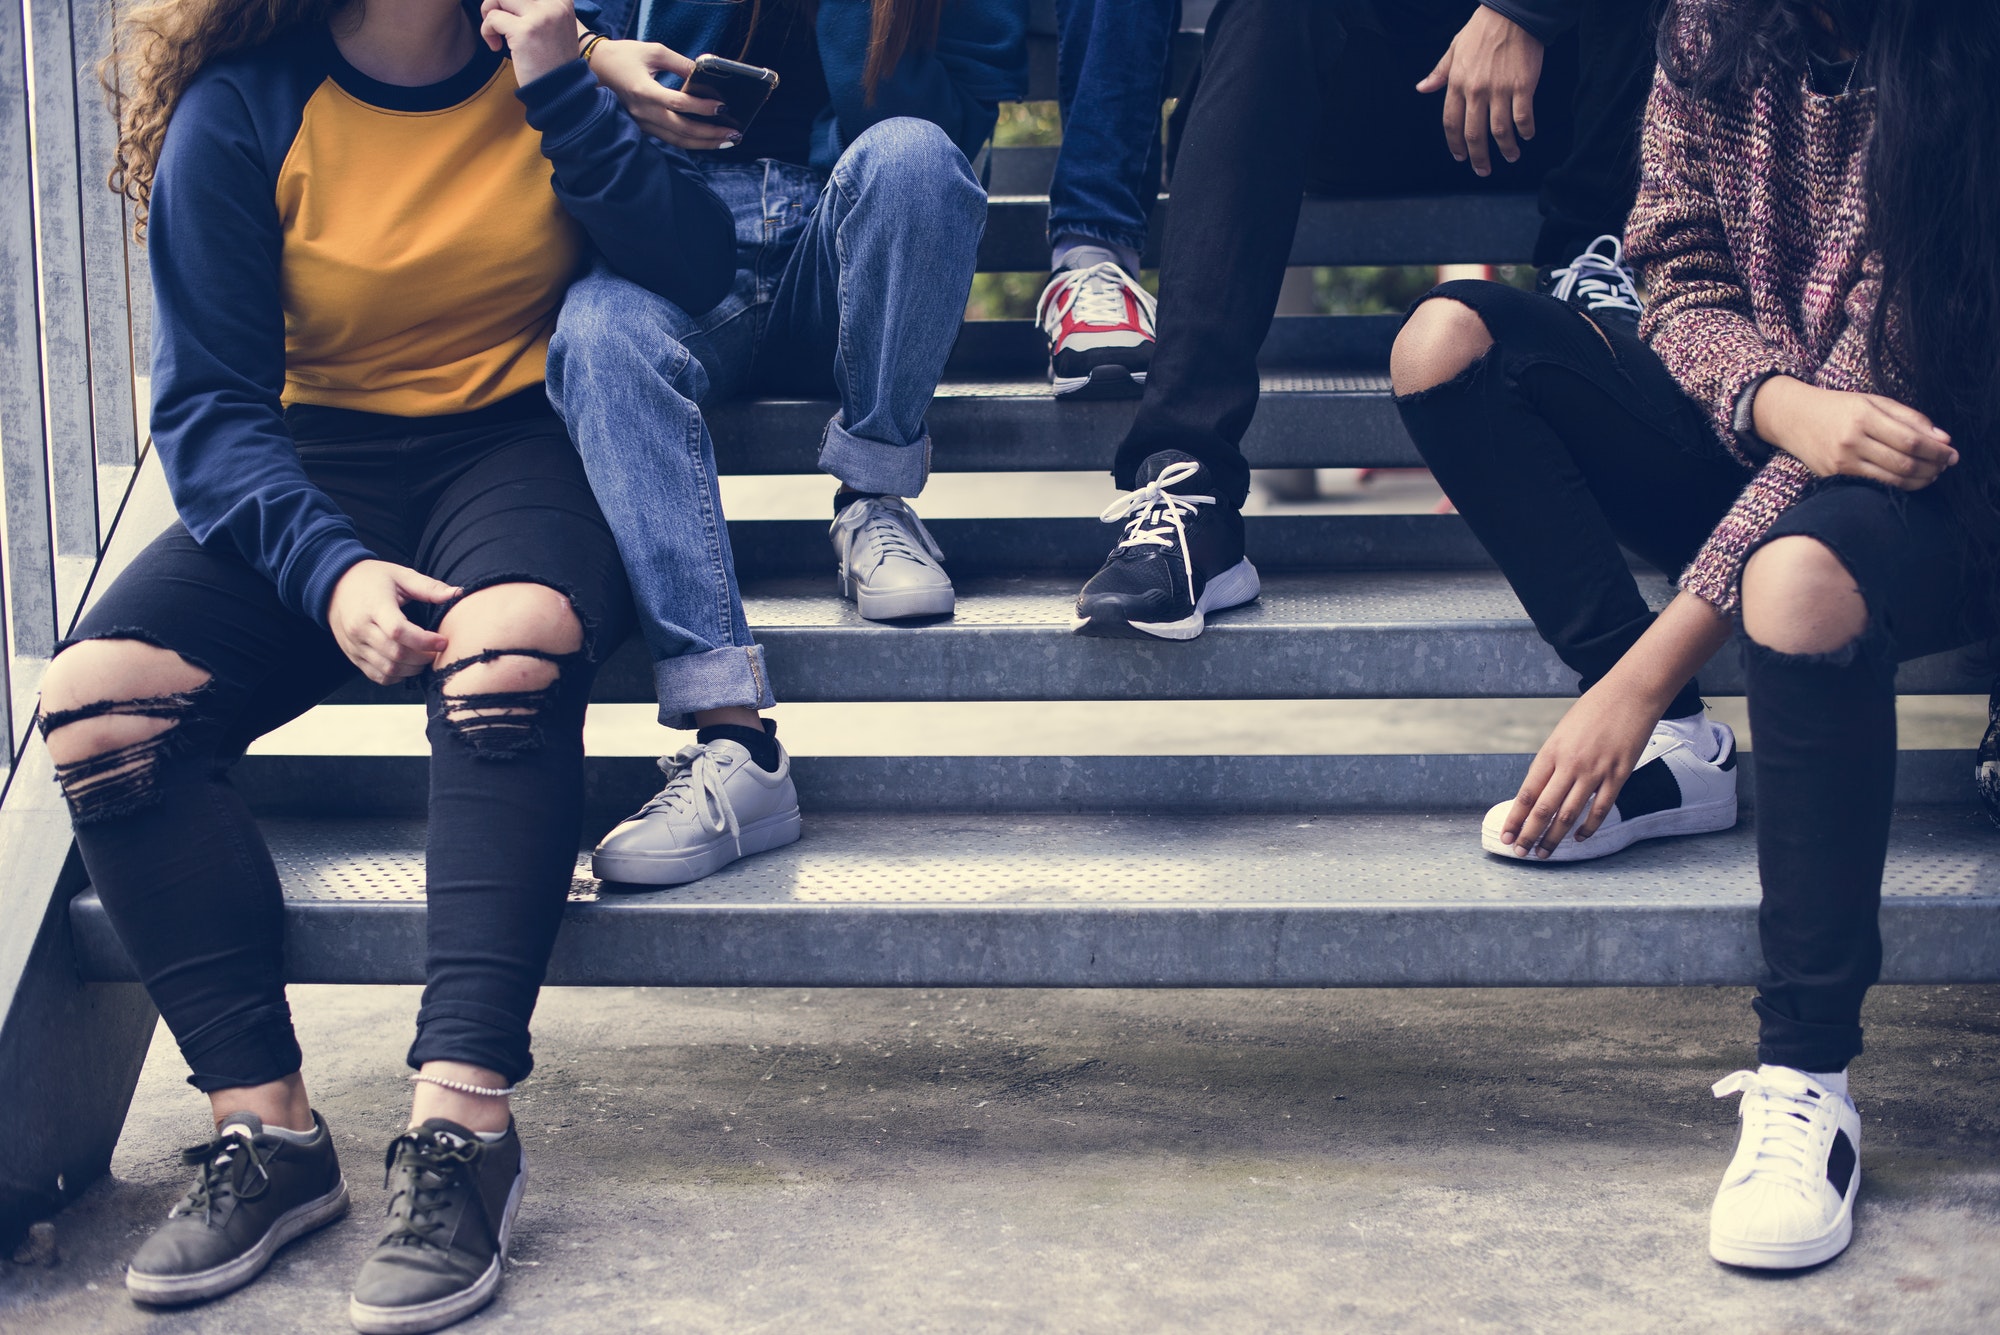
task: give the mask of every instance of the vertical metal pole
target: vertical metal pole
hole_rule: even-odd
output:
[[[72,0],[71,27],[75,51],[78,160],[82,210],[82,238],[87,310],[93,433],[98,465],[127,467],[137,463],[133,376],[134,352],[127,272],[127,216],[123,201],[106,186],[117,137],[117,124],[98,77],[98,65],[111,52],[115,17],[113,0]]]
[[[90,344],[86,303],[75,53],[70,24],[70,0],[28,0],[29,83],[43,346],[43,376],[56,566],[58,624],[64,626],[77,610],[99,547],[96,463],[92,435]]]
[[[34,215],[26,28],[23,0],[0,0],[0,490],[4,491],[0,545],[5,548],[7,646],[14,658],[7,697],[0,700],[10,752],[17,740],[17,702],[12,699],[21,658],[48,658],[56,642],[55,570],[42,390],[43,386],[37,291],[37,240]]]

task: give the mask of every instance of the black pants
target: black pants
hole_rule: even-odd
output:
[[[1535,262],[1564,261],[1601,233],[1621,234],[1637,185],[1638,132],[1653,69],[1652,6],[1637,0],[1586,0],[1579,42],[1552,46],[1536,101],[1538,133],[1515,165],[1494,156],[1495,174],[1483,181],[1448,155],[1439,124],[1441,96],[1413,92],[1478,6],[1468,0],[1222,0],[1208,21],[1201,73],[1180,135],[1173,175],[1173,205],[1163,241],[1158,337],[1142,403],[1113,463],[1116,484],[1129,490],[1144,459],[1162,449],[1182,450],[1207,464],[1220,497],[1239,506],[1248,495],[1249,467],[1238,449],[1258,399],[1257,354],[1273,319],[1304,191],[1345,195],[1540,189],[1544,221]]]
[[[361,540],[381,558],[410,566],[468,591],[514,581],[548,585],[567,595],[586,632],[581,652],[554,658],[559,674],[550,689],[506,698],[516,712],[479,719],[451,689],[454,663],[426,675],[432,760],[427,851],[427,981],[409,1062],[468,1061],[515,1081],[531,1069],[528,1024],[564,907],[580,840],[584,711],[594,670],[631,628],[630,596],[617,552],[564,429],[538,389],[479,412],[438,419],[404,419],[309,407],[289,414],[307,474],[355,521]],[[303,713],[357,674],[324,627],[282,605],[271,582],[229,551],[201,547],[176,523],[136,559],[85,617],[72,640],[133,639],[172,650],[211,677],[200,689],[133,709],[90,707],[42,719],[46,732],[93,713],[148,712],[172,724],[106,781],[88,762],[62,768],[78,844],[93,885],[203,1091],[260,1084],[293,1074],[302,1064],[282,981],[282,894],[270,853],[227,771],[254,738]],[[434,627],[446,609],[410,604],[408,616]]]
[[[1868,605],[1869,627],[1859,640],[1831,654],[1799,656],[1748,645],[1746,679],[1756,757],[1761,939],[1766,971],[1759,987],[1760,1060],[1810,1071],[1841,1070],[1861,1049],[1860,1008],[1882,959],[1877,921],[1896,766],[1895,670],[1898,662],[1976,641],[1994,630],[1985,589],[1968,572],[1965,537],[1936,486],[1911,495],[1844,478],[1813,487],[1766,536],[1809,535],[1830,548],[1852,573]],[[1495,558],[1546,640],[1588,686],[1604,674],[1652,623],[1619,544],[1674,574],[1693,556],[1750,476],[1718,443],[1705,413],[1683,395],[1653,352],[1615,327],[1603,331],[1560,302],[1491,283],[1447,283],[1433,292],[1473,307],[1494,339],[1493,349],[1462,376],[1398,401],[1405,425],[1459,511]],[[1673,717],[1699,708],[1698,686],[1690,681],[1668,712]]]

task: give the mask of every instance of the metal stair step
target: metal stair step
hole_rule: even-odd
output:
[[[1443,195],[1370,198],[1308,198],[1304,202],[1288,263],[1294,266],[1414,265],[1526,263],[1532,258],[1540,221],[1534,194],[1497,191]],[[1046,271],[1050,260],[1047,236],[1048,201],[1045,195],[1007,195],[991,194],[977,264],[979,271],[1018,272]],[[1159,241],[1166,226],[1171,201],[1163,198],[1152,213],[1143,265],[1157,266]]]
[[[922,625],[865,622],[836,592],[832,572],[747,581],[745,607],[781,697],[794,701],[1421,698],[1567,696],[1577,681],[1540,639],[1498,571],[1470,570],[1273,574],[1258,602],[1214,615],[1202,637],[1190,642],[1086,638],[1070,632],[1077,581],[1059,577],[960,579],[956,615]],[[1897,688],[1906,693],[1984,693],[1990,681],[1955,651],[1903,665]],[[642,703],[654,698],[650,672],[637,643],[629,643],[605,664],[594,699]],[[1720,694],[1741,694],[1740,656],[1728,645],[1701,675],[1705,688]],[[355,684],[335,696],[336,702],[410,702],[416,691]],[[1640,582],[1657,605],[1669,595],[1665,578],[1647,575]]]
[[[1425,514],[1265,514],[1246,516],[1246,550],[1260,572],[1491,568],[1491,559],[1458,516]],[[1089,516],[925,520],[956,577],[1058,572],[1081,580],[1097,569],[1122,531]],[[731,544],[739,577],[822,573],[830,567],[826,521],[810,520],[730,520]]]
[[[804,810],[815,815],[835,812],[1165,812],[1233,812],[1480,811],[1515,792],[1533,759],[1529,754],[1209,755],[793,756],[793,774]],[[236,765],[232,778],[260,816],[421,817],[428,807],[428,758],[422,755],[366,756],[250,754]],[[594,841],[658,790],[662,779],[652,757],[592,756],[585,763],[586,836]],[[1925,750],[1899,753],[1896,800],[1906,805],[1971,805],[1975,799],[1971,751]],[[1740,801],[1754,806],[1755,755],[1741,754]]]
[[[1071,402],[1055,400],[1044,372],[1000,378],[945,381],[926,415],[933,442],[932,468],[942,472],[1107,470],[1136,409],[1136,401]],[[1265,372],[1259,409],[1244,439],[1243,450],[1253,467],[1409,467],[1423,464],[1404,431],[1390,395],[1387,374],[1377,366],[1343,370]],[[707,413],[720,472],[727,474],[796,474],[818,472],[817,455],[826,425],[838,408],[833,399],[769,398],[719,405]]]
[[[1274,318],[1259,353],[1259,363],[1268,369],[1360,368],[1373,376],[1367,383],[1369,389],[1387,389],[1387,380],[1381,376],[1403,318],[1400,312],[1368,315],[1285,315]],[[1048,368],[1047,337],[1033,320],[969,320],[962,325],[946,369],[946,382],[1016,378],[1046,383]]]
[[[1754,835],[1747,823],[1722,834],[1642,844],[1606,862],[1558,867],[1517,865],[1479,852],[1476,814],[1024,816],[964,814],[814,815],[797,845],[743,861],[691,887],[634,896],[599,896],[596,883],[580,878],[549,973],[551,984],[786,986],[1353,986],[1748,984],[1758,975]],[[286,888],[286,961],[296,982],[419,983],[424,939],[421,821],[269,821],[271,847]],[[1982,816],[1963,810],[1907,809],[1895,822],[1881,910],[1885,983],[2000,981],[2000,841]],[[86,892],[70,906],[75,955],[86,979],[129,979],[133,974],[97,898]]]

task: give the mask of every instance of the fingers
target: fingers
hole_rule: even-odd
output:
[[[1496,97],[1490,101],[1488,127],[1502,157],[1510,163],[1519,161],[1520,149],[1515,136],[1511,99]]]
[[[1442,126],[1448,148],[1456,162],[1466,162],[1468,154],[1465,131],[1466,117],[1466,104],[1463,90],[1454,85],[1447,88],[1444,102]]]
[[[1511,807],[1503,822],[1501,837],[1503,843],[1512,845],[1520,842],[1520,837],[1536,803],[1552,778],[1556,767],[1546,748],[1536,755]]]
[[[419,601],[431,604],[441,604],[459,596],[460,589],[406,567],[393,567],[392,581],[399,599]]]
[[[1594,791],[1593,787],[1580,780],[1571,784],[1554,805],[1554,813],[1547,822],[1535,847],[1539,857],[1546,859],[1558,847],[1590,805]],[[1550,794],[1557,787],[1553,785],[1544,794],[1544,804],[1548,803]]]
[[[1534,91],[1532,87],[1515,88],[1512,98],[1512,116],[1516,132],[1520,140],[1527,141],[1535,137],[1536,129],[1534,111]]]
[[[404,617],[396,623],[385,627],[388,643],[394,648],[388,651],[401,662],[421,663],[433,658],[447,647],[448,641],[444,635],[424,629]]]
[[[1618,793],[1622,787],[1622,781],[1605,780],[1599,787],[1582,823],[1575,829],[1574,838],[1579,841],[1587,840],[1598,830],[1614,809]]]
[[[1940,439],[1948,443],[1950,439],[1949,434],[1936,426],[1927,416],[1915,408],[1888,397],[1870,394],[1864,396],[1870,404],[1882,412],[1918,430],[1933,434]]]
[[[1453,52],[1449,47],[1431,72],[1415,86],[1417,91],[1426,94],[1439,91],[1447,86],[1453,61]]]
[[[1463,117],[1463,139],[1466,158],[1477,175],[1483,177],[1490,175],[1492,168],[1488,142],[1489,98],[1485,93],[1472,93],[1467,95]]]

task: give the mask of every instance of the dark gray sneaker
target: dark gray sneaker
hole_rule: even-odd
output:
[[[388,1232],[357,1275],[349,1312],[356,1329],[369,1335],[401,1335],[438,1329],[468,1316],[489,1302],[499,1287],[509,1232],[525,1185],[525,1165],[519,1138],[511,1124],[503,1139],[489,1143],[455,1122],[435,1117],[397,1138],[386,1151],[386,1186],[391,1193]]]
[[[198,1169],[196,1182],[130,1262],[125,1285],[136,1300],[155,1305],[176,1305],[212,1299],[247,1284],[264,1270],[280,1247],[339,1218],[348,1208],[348,1193],[325,1122],[315,1113],[315,1139],[304,1146],[266,1132],[258,1116],[243,1112],[226,1118],[213,1141],[182,1151],[181,1161]]]

